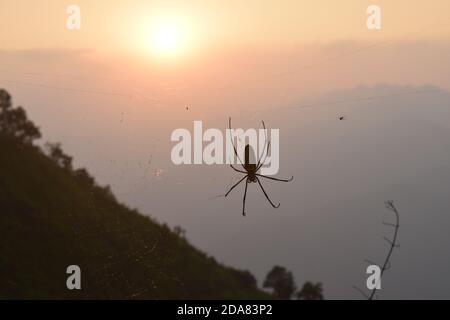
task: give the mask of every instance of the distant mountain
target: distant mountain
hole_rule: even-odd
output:
[[[128,298],[150,299],[183,298],[229,298],[233,299],[248,298],[270,298],[258,289],[255,278],[249,273],[221,265],[215,259],[196,249],[188,243],[181,228],[174,230],[138,213],[117,202],[109,189],[98,186],[85,169],[77,170],[71,169],[71,159],[62,153],[53,152],[52,156],[46,154],[39,148],[30,143],[22,143],[8,135],[0,132],[0,234],[0,299],[55,298],[59,299]],[[82,290],[69,291],[66,286],[67,277],[66,270],[69,265],[81,266]],[[57,147],[52,151],[63,151]]]

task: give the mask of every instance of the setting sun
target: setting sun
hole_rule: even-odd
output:
[[[180,55],[186,48],[187,42],[187,26],[183,24],[181,19],[177,18],[178,19],[172,18],[162,17],[155,20],[150,28],[149,33],[149,42],[150,50],[156,55],[160,57],[171,57]]]
[[[186,58],[190,57],[194,52],[198,52],[200,40],[205,38],[204,33],[198,25],[199,20],[193,13],[188,10],[179,10],[179,8],[160,8],[151,11],[142,9],[139,13],[133,15],[133,22],[128,25],[124,25],[123,28],[129,36],[126,41],[130,44],[133,49],[134,54],[142,56],[145,60],[159,63],[170,62],[171,64],[175,62],[186,62]]]
[[[154,31],[152,39],[152,47],[155,52],[159,54],[172,54],[176,53],[177,49],[179,49],[180,43],[180,35],[175,26],[166,25],[160,27]]]

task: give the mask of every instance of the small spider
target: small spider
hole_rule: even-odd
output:
[[[341,121],[346,120],[346,117],[344,116],[340,116],[339,119]]]
[[[246,175],[234,185],[230,189],[225,195],[226,198],[233,189],[246,179],[245,186],[243,201],[243,216],[246,216],[245,209],[247,191],[248,183],[258,183],[266,198],[272,206],[274,208],[279,208],[280,204],[276,205],[271,201],[266,192],[259,179],[259,177],[277,181],[285,182],[289,182],[293,180],[293,176],[289,179],[279,179],[263,175],[258,173],[261,168],[265,163],[270,146],[270,142],[267,137],[267,133],[264,121],[262,121],[263,126],[265,134],[265,142],[262,154],[259,157],[257,164],[251,164],[249,154],[250,156],[250,146],[246,144],[245,151],[245,160],[244,165],[239,156],[231,134],[231,117],[229,120],[230,138],[233,146],[234,152],[244,170],[240,170],[236,168],[231,164],[230,165],[233,170]],[[266,146],[268,147],[263,161],[262,159]]]

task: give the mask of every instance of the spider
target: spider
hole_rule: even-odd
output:
[[[249,183],[258,183],[266,198],[269,202],[273,208],[280,208],[280,202],[277,206],[271,201],[264,188],[260,181],[259,177],[277,181],[286,182],[290,182],[294,179],[293,175],[290,179],[279,179],[263,175],[258,173],[261,168],[264,164],[267,158],[268,151],[270,147],[270,142],[267,137],[267,133],[264,121],[262,123],[264,129],[265,135],[265,141],[263,151],[259,158],[257,163],[255,164],[250,163],[249,157],[250,153],[250,145],[247,144],[245,148],[245,160],[244,165],[239,156],[231,134],[231,117],[229,120],[230,138],[233,146],[234,152],[244,170],[240,170],[236,168],[230,163],[230,167],[235,171],[246,175],[241,179],[234,185],[233,185],[225,195],[226,198],[231,192],[235,188],[246,178],[245,187],[243,202],[243,209],[242,213],[244,217],[246,215],[245,210],[246,201],[247,189]],[[263,161],[261,161],[265,151],[266,145],[267,147],[266,153]]]

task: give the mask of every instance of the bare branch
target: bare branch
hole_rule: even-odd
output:
[[[389,260],[388,262],[388,265],[386,266],[384,270],[389,270],[391,268],[391,264]]]
[[[389,243],[387,244],[394,245],[394,244],[391,240],[386,237],[384,237],[384,240],[387,242]]]
[[[381,269],[380,277],[379,282],[381,280],[385,271],[391,269],[391,264],[390,260],[392,253],[394,249],[400,247],[400,246],[397,242],[398,231],[399,227],[399,213],[392,200],[390,200],[385,202],[385,206],[388,210],[392,211],[395,215],[396,220],[395,224],[382,221],[383,224],[394,228],[394,232],[392,240],[386,237],[383,238],[390,246],[387,254]],[[354,289],[361,293],[365,298],[369,300],[378,299],[378,295],[375,295],[377,290],[376,288],[372,289],[371,294],[369,295],[365,294],[363,290],[355,286],[354,285]],[[379,265],[367,259],[366,258],[365,262],[371,265]]]
[[[390,246],[389,250],[385,259],[385,261],[381,269],[380,280],[380,282],[385,271],[389,269],[391,267],[390,260],[394,248],[399,247],[397,243],[397,239],[399,226],[399,213],[392,200],[390,200],[385,202],[385,205],[387,209],[395,213],[396,221],[395,225],[394,226],[395,229],[392,240],[389,239],[385,237],[384,238],[390,245]],[[377,289],[375,288],[374,288],[369,298],[369,300],[373,300],[374,297]]]

